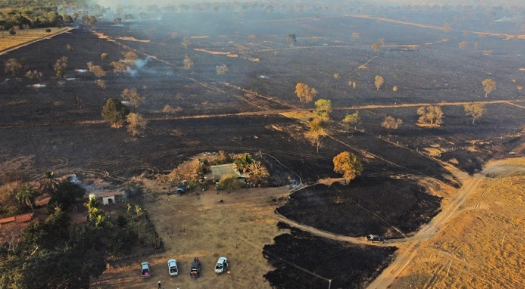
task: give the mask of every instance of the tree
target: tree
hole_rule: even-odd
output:
[[[86,190],[80,186],[76,184],[66,180],[59,183],[56,189],[52,194],[46,209],[48,213],[54,212],[58,208],[61,210],[67,210],[71,205],[75,203],[77,199],[81,199],[85,194]]]
[[[384,78],[378,75],[375,78],[375,85],[378,91],[381,88],[384,83]]]
[[[428,125],[432,127],[439,127],[443,122],[442,118],[444,114],[439,106],[428,106],[424,107],[420,107],[417,111],[417,114],[420,116],[418,120],[418,124]]]
[[[25,183],[20,189],[16,195],[16,199],[20,202],[26,205],[30,206],[31,209],[34,213],[34,209],[33,207],[35,200],[35,199],[38,195],[38,193],[34,190],[31,187],[28,183]]]
[[[217,75],[220,75],[224,74],[229,71],[228,67],[226,65],[222,65],[220,66],[216,66],[216,71]]]
[[[249,153],[245,153],[235,158],[234,163],[236,170],[240,171],[238,172],[246,173],[248,169],[249,165],[255,162],[255,159]]]
[[[102,117],[113,126],[117,128],[121,126],[125,119],[125,118],[129,113],[129,109],[122,104],[120,100],[113,98],[107,100],[106,104],[103,108],[102,113]]]
[[[101,203],[94,197],[90,197],[86,203],[84,205],[88,210],[88,219],[92,219],[96,217],[100,212],[97,210],[97,206]]]
[[[40,183],[38,190],[41,194],[53,194],[56,189],[58,185],[58,181],[54,178],[54,173],[51,171],[46,171],[45,173],[44,171],[44,176]]]
[[[10,58],[5,62],[4,69],[5,73],[9,73],[14,77],[18,77],[23,68],[24,67],[23,62],[18,59],[14,58]]]
[[[385,38],[381,38],[378,40],[384,48],[385,45]]]
[[[192,60],[190,59],[188,54],[186,54],[185,57],[184,62],[183,60],[184,68],[187,70],[191,70],[189,69],[193,68],[194,64]]]
[[[325,120],[327,120],[329,119],[329,115],[332,111],[332,107],[331,100],[324,99],[320,99],[315,102],[316,109],[315,110],[315,114],[321,118]]]
[[[125,100],[129,100],[131,104],[133,107],[133,112],[137,111],[136,110],[136,107],[145,102],[145,98],[141,96],[138,92],[136,88],[129,89],[125,88],[121,94],[121,97]]]
[[[61,56],[56,62],[54,66],[54,69],[56,73],[56,76],[60,78],[64,77],[66,70],[68,58],[65,56]]]
[[[468,116],[472,116],[472,124],[475,124],[475,121],[481,117],[485,111],[484,104],[480,103],[468,103],[470,104],[465,104],[464,107],[465,114]]]
[[[316,150],[318,153],[318,151],[321,146],[321,142],[323,137],[327,135],[326,131],[325,130],[326,123],[321,118],[317,117],[314,117],[308,124],[310,128],[309,132],[305,134],[308,140],[309,139],[314,146],[316,146]]]
[[[396,85],[394,85],[392,89],[395,93],[396,92],[398,91],[398,86]]]
[[[261,161],[256,161],[248,165],[247,176],[248,174],[248,181],[256,185],[266,183],[270,175],[266,167],[262,165]]]
[[[460,49],[464,49],[468,46],[468,42],[467,41],[463,41],[459,43],[459,47]]]
[[[131,113],[127,115],[127,122],[129,123],[127,131],[134,137],[136,137],[144,134],[148,121],[141,115],[137,113]]]
[[[380,47],[378,43],[373,43],[371,46],[372,49],[376,51],[380,49]]]
[[[361,162],[357,158],[353,153],[347,152],[346,151],[339,154],[333,158],[334,168],[334,172],[343,174],[343,176],[347,182],[349,182],[354,179],[362,173],[363,169]]]
[[[357,111],[352,114],[347,114],[343,120],[342,121],[343,124],[349,128],[353,126],[354,128],[359,124],[360,120],[359,111]]]
[[[496,88],[496,83],[494,80],[490,79],[484,79],[486,80],[482,81],[483,88],[486,93],[485,97],[487,98],[489,93],[493,92]]]
[[[237,176],[233,174],[226,174],[220,179],[219,184],[219,188],[225,190],[229,192],[240,188],[240,183]]]
[[[298,83],[296,86],[295,92],[299,98],[301,102],[311,102],[315,97],[317,93],[318,92],[314,89],[316,88],[311,88],[306,84],[302,83]]]
[[[182,44],[183,47],[187,49],[192,43],[190,39],[188,38],[184,38]]]
[[[288,34],[286,37],[286,41],[290,43],[292,47],[293,47],[296,42],[296,35],[294,34]]]
[[[102,53],[100,57],[101,57],[101,60],[107,61],[109,57],[108,53]]]
[[[106,74],[106,73],[102,67],[97,65],[88,65],[89,71],[93,73],[95,76],[95,77],[99,78],[107,75]]]
[[[387,129],[388,131],[388,135],[390,135],[390,131],[398,129],[399,127],[402,123],[403,122],[402,119],[395,119],[394,117],[390,116],[386,116],[384,120],[381,125],[383,127]]]
[[[34,70],[32,71],[30,70],[26,72],[25,76],[29,79],[36,79],[38,84],[42,82],[43,73],[41,72],[36,71],[38,70]]]

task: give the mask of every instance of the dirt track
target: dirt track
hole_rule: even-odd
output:
[[[370,289],[376,289],[387,288],[406,267],[411,261],[417,253],[421,245],[426,239],[430,239],[456,215],[460,210],[461,206],[469,196],[485,178],[486,174],[490,173],[507,174],[518,171],[522,171],[524,169],[508,165],[503,161],[498,161],[490,164],[479,174],[471,176],[456,169],[452,169],[455,176],[462,181],[463,186],[456,195],[429,224],[423,226],[414,236],[403,239],[387,240],[385,244],[377,243],[369,243],[362,238],[356,238],[332,233],[317,229],[313,227],[301,224],[288,219],[281,215],[276,215],[275,219],[312,234],[337,241],[347,242],[355,244],[365,244],[377,246],[387,246],[398,245],[401,247],[395,260],[390,266],[383,270],[382,274],[373,281],[367,288]]]
[[[521,169],[521,168],[506,165],[504,161],[497,161],[487,166],[482,172],[471,177],[462,172],[456,171],[455,175],[461,179],[464,185],[457,195],[430,223],[426,225],[413,237],[407,239],[406,242],[409,242],[408,246],[400,248],[397,256],[394,262],[381,273],[367,288],[370,289],[377,289],[388,288],[399,274],[403,272],[406,267],[411,261],[417,253],[424,240],[431,238],[435,235],[437,231],[453,218],[460,209],[461,206],[471,193],[475,191],[478,185],[484,180],[487,173],[497,172],[507,174]]]

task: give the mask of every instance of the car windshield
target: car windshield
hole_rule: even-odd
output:
[[[222,267],[222,264],[217,264],[216,269],[222,269],[223,265]]]

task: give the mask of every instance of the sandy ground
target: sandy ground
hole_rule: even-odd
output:
[[[525,281],[520,271],[525,262],[523,255],[525,248],[520,241],[520,237],[525,233],[523,216],[525,187],[525,163],[522,158],[489,162],[483,172],[474,176],[458,175],[462,180],[463,186],[449,204],[429,224],[424,226],[407,244],[401,245],[394,262],[382,272],[380,276],[368,286],[369,289],[382,288],[517,288]],[[487,178],[486,174],[493,174],[495,178]],[[505,245],[505,235],[507,240],[510,245]]]
[[[213,187],[204,192],[192,193],[181,197],[172,195],[168,197],[162,186],[149,187],[154,192],[163,192],[156,197],[148,194],[145,206],[157,231],[164,241],[166,252],[160,254],[124,260],[112,264],[98,281],[92,283],[93,288],[157,288],[157,282],[161,280],[162,288],[175,288],[179,285],[181,289],[194,288],[270,288],[268,283],[262,276],[272,269],[262,255],[263,245],[273,243],[273,238],[284,232],[277,229],[274,213],[277,204],[272,201],[273,197],[286,196],[291,192],[288,188],[264,188],[244,189],[229,193],[222,191],[217,194]],[[230,274],[217,275],[214,271],[215,264],[219,256],[227,257],[230,264]],[[189,271],[193,257],[199,257],[202,262],[201,277],[194,281],[189,277]],[[180,272],[179,276],[169,277],[166,263],[171,257],[177,260]],[[139,266],[144,260],[150,263],[152,274],[151,279],[141,279]],[[223,203],[217,202],[222,199]]]

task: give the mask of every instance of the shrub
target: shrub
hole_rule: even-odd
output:
[[[15,35],[16,33],[16,31],[14,27],[13,26],[10,30],[9,28],[9,34],[11,35]]]
[[[44,30],[46,31],[45,32],[49,33],[52,31],[50,30],[52,29],[48,28]]]

